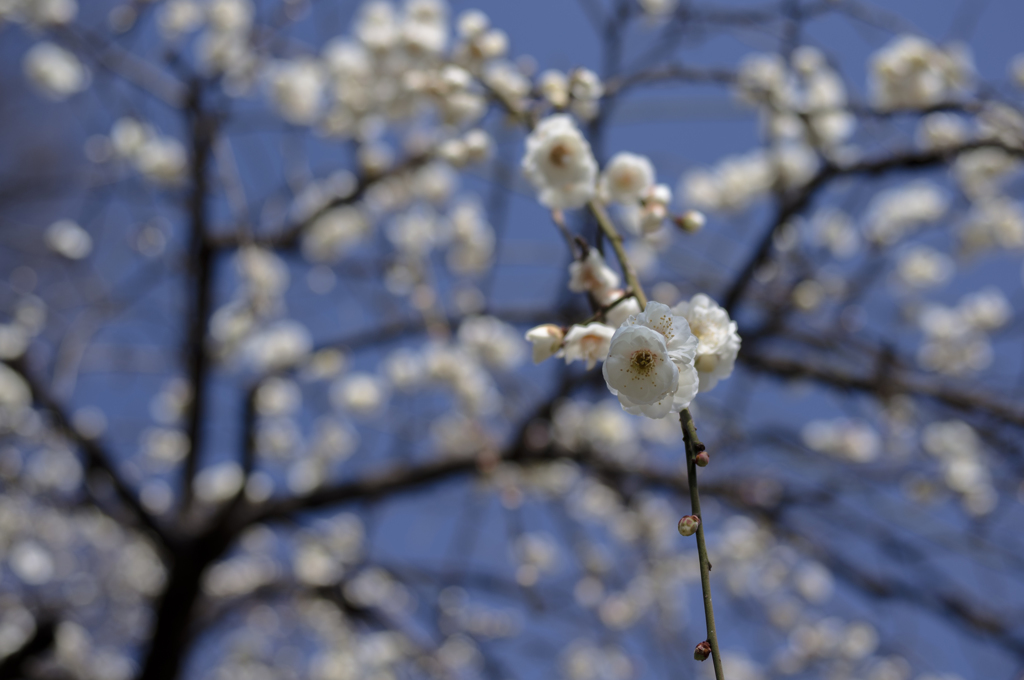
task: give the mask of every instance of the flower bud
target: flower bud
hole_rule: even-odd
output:
[[[688,515],[681,518],[678,523],[678,531],[683,536],[692,536],[697,530],[700,523],[700,518],[695,515]]]
[[[564,331],[559,327],[552,324],[544,324],[531,329],[525,334],[525,339],[533,344],[533,360],[536,365],[552,356],[561,348],[564,337]]]
[[[695,458],[695,464],[700,467],[706,467],[709,463],[709,454],[705,451],[701,451]]]
[[[699,211],[691,209],[674,218],[675,224],[685,231],[690,233],[694,233],[700,231],[706,223],[706,218],[704,214]]]
[[[694,654],[694,659],[698,661],[705,661],[711,654],[711,647],[708,641],[706,640],[700,643],[695,647]]]

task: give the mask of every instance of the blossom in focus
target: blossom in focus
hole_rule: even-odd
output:
[[[736,322],[730,319],[728,312],[706,295],[698,293],[688,302],[681,302],[672,309],[672,314],[686,318],[691,331],[698,340],[696,351],[695,366],[699,376],[699,391],[705,392],[710,390],[721,380],[731,376],[741,343]]]
[[[554,355],[561,348],[564,334],[559,326],[552,324],[543,324],[530,329],[525,335],[525,339],[532,344],[532,358],[534,363],[538,364]]]
[[[688,407],[698,390],[699,378],[694,364],[698,343],[685,318],[674,314],[668,305],[650,301],[643,313],[628,318],[612,337],[608,357],[603,366],[603,374],[611,392],[618,397],[623,409],[632,414],[660,418]]]
[[[611,339],[615,332],[613,328],[605,324],[594,322],[584,326],[578,325],[573,325],[566,334],[564,340],[564,356],[567,364],[577,360],[586,360],[588,370],[592,369],[597,361],[604,361],[608,355]]]
[[[580,208],[594,195],[597,172],[597,165],[589,144],[569,115],[557,114],[541,120],[526,140],[526,152],[521,165],[524,174],[538,191],[538,200],[550,209]]]

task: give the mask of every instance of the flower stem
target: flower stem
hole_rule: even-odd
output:
[[[603,206],[597,199],[591,199],[588,203],[588,207],[596,219],[601,230],[611,243],[623,272],[624,277],[632,295],[637,299],[641,309],[645,309],[647,305],[647,298],[624,249],[622,238]]]
[[[704,522],[701,516],[697,475],[696,455],[706,449],[697,436],[694,422],[688,409],[684,409],[680,414],[680,422],[682,429],[686,453],[688,482],[691,501],[691,513],[701,519],[696,534],[700,573],[707,632],[707,640],[710,644],[716,680],[724,680],[714,618],[710,585],[710,564],[708,560],[704,534]]]

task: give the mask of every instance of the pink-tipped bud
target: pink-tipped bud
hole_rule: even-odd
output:
[[[683,536],[691,536],[696,532],[700,522],[700,518],[695,515],[688,515],[681,518],[678,523],[678,531]]]
[[[706,223],[706,218],[704,214],[696,210],[688,210],[682,214],[673,218],[674,223],[685,231],[690,233],[694,233],[700,231]]]
[[[694,659],[698,661],[705,661],[711,654],[711,647],[709,642],[706,640],[696,645],[694,652]]]
[[[709,454],[705,451],[701,451],[695,458],[695,464],[700,467],[706,467],[709,463]]]

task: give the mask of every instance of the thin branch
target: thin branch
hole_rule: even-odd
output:
[[[705,450],[704,446],[697,436],[696,429],[689,410],[685,408],[680,414],[680,420],[686,452],[688,485],[691,502],[691,512],[700,519],[697,528],[696,534],[699,564],[707,633],[707,640],[710,645],[716,680],[724,680],[713,610],[710,582],[710,569],[704,535],[704,523],[701,515],[697,474],[696,455]]]
[[[834,360],[820,363],[783,357],[775,357],[749,352],[740,353],[739,358],[746,366],[784,378],[806,378],[841,388],[883,395],[894,394],[910,394],[926,398],[963,411],[984,413],[994,416],[1014,425],[1024,427],[1024,404],[1001,401],[977,390],[965,386],[953,387],[935,383],[934,378],[892,370],[885,373],[884,384],[880,382],[878,372],[874,371],[868,375],[861,375],[834,365]]]
[[[803,212],[818,192],[835,178],[857,175],[875,176],[898,170],[931,167],[947,163],[962,152],[984,148],[997,148],[1019,157],[1024,155],[1024,150],[1010,146],[994,140],[977,140],[953,148],[929,151],[912,151],[900,152],[881,158],[864,160],[841,166],[830,162],[823,165],[815,176],[795,193],[782,198],[774,216],[754,250],[741,268],[724,295],[723,307],[734,316],[735,307],[745,292],[756,270],[768,260],[775,233],[792,218]]]
[[[36,380],[26,367],[22,360],[4,362],[8,366],[19,374],[28,386],[34,402],[51,414],[55,425],[63,435],[75,443],[84,455],[87,469],[92,471],[99,470],[109,478],[116,494],[138,524],[156,537],[163,548],[171,547],[170,538],[154,517],[147,512],[129,485],[118,472],[113,461],[113,457],[106,451],[98,440],[84,437],[74,428],[66,411],[49,393],[40,381]]]
[[[734,72],[722,69],[702,69],[692,68],[679,64],[671,64],[660,68],[641,71],[627,76],[610,79],[605,85],[605,95],[618,95],[639,86],[649,84],[678,82],[687,83],[707,83],[729,85],[735,82],[737,76]]]
[[[609,239],[615,252],[623,272],[624,277],[633,295],[637,300],[642,310],[647,307],[647,298],[625,251],[622,238],[601,203],[595,199],[588,202],[588,207],[596,219],[603,234]]]

